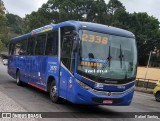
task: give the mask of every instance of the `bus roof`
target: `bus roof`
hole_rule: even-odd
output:
[[[16,37],[12,39],[11,40],[11,41],[15,41],[17,40],[26,38],[32,36],[34,34],[42,33],[50,30],[55,30],[61,27],[68,26],[72,26],[76,28],[77,30],[80,29],[86,29],[94,31],[96,31],[104,33],[112,34],[114,35],[128,37],[135,38],[134,34],[133,33],[126,30],[110,26],[94,23],[88,22],[84,22],[80,21],[68,20],[70,21],[66,21],[58,24],[53,24],[47,25],[43,27],[33,30],[29,33]]]

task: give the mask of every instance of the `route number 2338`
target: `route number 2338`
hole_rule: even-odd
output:
[[[108,42],[108,38],[106,37],[97,36],[90,34],[83,34],[82,37],[82,41],[87,42],[93,42],[101,44],[107,44]]]

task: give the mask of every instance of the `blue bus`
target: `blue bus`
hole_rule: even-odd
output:
[[[56,24],[51,24],[31,31],[31,32],[18,37],[11,39],[10,44],[9,50],[8,69],[8,74],[16,79],[17,85],[21,85],[25,83],[44,91],[49,92],[50,97],[53,102],[58,103],[61,98],[65,99],[73,103],[79,104],[100,105],[125,106],[131,103],[134,92],[134,88],[137,70],[137,51],[135,38],[134,34],[128,31],[121,29],[105,25],[95,23],[76,21],[71,20]]]

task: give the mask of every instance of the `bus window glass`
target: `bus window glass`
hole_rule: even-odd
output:
[[[10,43],[9,46],[9,53],[7,54],[12,55],[12,53],[13,43]]]
[[[27,39],[23,39],[25,40],[21,40],[20,43],[21,46],[20,47],[19,55],[26,55],[26,47]]]
[[[72,32],[74,28],[70,27],[65,27],[67,28],[63,28],[62,33],[62,51],[61,56],[62,60],[61,58],[63,64],[70,70],[73,71],[73,63],[74,65],[73,60],[74,60],[72,55],[73,41],[73,36]]]
[[[12,43],[11,51],[11,55],[15,55],[15,43]]]
[[[20,49],[21,43],[19,42],[17,42],[15,46],[15,55],[19,55],[20,51]]]
[[[46,34],[42,34],[44,35],[38,35],[37,39],[36,40],[35,54],[36,55],[44,55],[45,46],[46,40]]]
[[[137,55],[135,39],[134,38],[130,38],[113,35],[106,34],[87,30],[82,30],[81,33],[81,47],[79,53],[80,57],[79,58],[78,72],[80,73],[84,73],[85,76],[95,77],[96,76],[99,78],[103,79],[105,82],[105,79],[119,79],[123,80],[126,78],[134,78],[136,75]]]
[[[34,55],[35,43],[35,37],[32,37],[28,39],[28,43],[27,52],[28,55]]]
[[[15,55],[25,55],[26,51],[26,40],[22,40],[17,42],[16,41],[15,50]]]
[[[47,41],[46,46],[45,55],[57,55],[58,46],[57,42],[58,44],[58,33],[56,30],[55,32],[51,32],[47,34]]]

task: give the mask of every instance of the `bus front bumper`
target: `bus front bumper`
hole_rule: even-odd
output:
[[[73,86],[72,92],[73,90],[74,92],[73,94],[73,91],[71,96],[70,94],[68,97],[71,102],[78,104],[96,105],[103,105],[120,106],[126,106],[130,105],[131,102],[133,97],[134,91],[134,87],[131,88],[122,93],[123,92],[118,92],[117,95],[113,93],[115,95],[112,95],[108,96],[100,93],[98,93],[103,91],[87,90],[83,88],[78,84],[76,84],[74,88]]]

